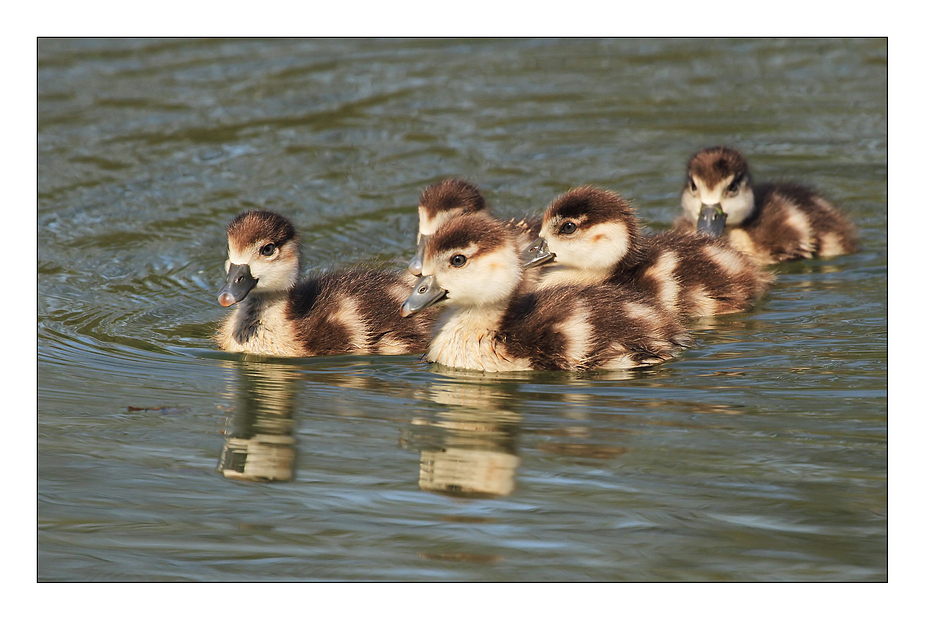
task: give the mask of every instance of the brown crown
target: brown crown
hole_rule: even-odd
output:
[[[253,210],[244,212],[236,216],[229,224],[227,230],[228,237],[241,247],[245,247],[260,242],[271,242],[279,246],[297,237],[295,229],[287,218],[274,212]]]
[[[573,219],[581,220],[587,227],[606,222],[622,221],[626,223],[628,228],[632,233],[637,227],[633,210],[629,203],[620,196],[614,192],[590,186],[583,186],[571,190],[561,195],[554,200],[547,209],[544,220],[548,221],[554,218]]]
[[[419,201],[419,207],[423,208],[426,214],[432,218],[439,212],[459,209],[463,212],[477,212],[487,209],[486,201],[476,186],[464,180],[458,179],[448,179],[428,186],[424,189]]]
[[[703,149],[694,154],[688,162],[688,175],[697,177],[711,188],[730,176],[744,176],[748,174],[748,164],[744,157],[737,151],[731,148],[722,145]]]

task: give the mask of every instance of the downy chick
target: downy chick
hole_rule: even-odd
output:
[[[616,286],[557,286],[527,293],[521,283],[523,271],[516,235],[509,227],[485,214],[463,214],[447,222],[425,243],[421,276],[400,312],[409,317],[433,305],[444,306],[444,313],[438,320],[425,359],[451,367],[486,371],[555,370],[582,370],[598,368],[633,368],[655,364],[672,358],[689,341],[682,327],[672,315],[633,292]]]
[[[538,288],[566,284],[599,284],[605,282],[629,288],[658,303],[665,309],[683,318],[728,314],[747,310],[766,290],[773,277],[721,238],[674,232],[651,235],[640,234],[638,222],[630,205],[616,193],[586,185],[569,191],[555,199],[545,212],[540,238],[523,254],[527,267],[542,265]]]
[[[400,317],[398,306],[411,292],[414,279],[409,274],[359,269],[335,271],[299,281],[300,267],[299,239],[292,225],[284,216],[268,211],[247,211],[236,216],[227,227],[228,244],[227,277],[218,294],[219,303],[224,307],[236,306],[216,335],[216,342],[223,350],[273,356],[311,356],[349,354],[410,354],[425,351],[433,323],[434,313],[422,313],[411,320]]]
[[[854,226],[833,204],[810,189],[791,183],[753,185],[746,159],[737,151],[728,147],[718,146],[702,149],[693,155],[688,164],[686,185],[681,194],[682,216],[676,221],[675,230],[703,232],[715,236],[725,233],[732,245],[763,265],[814,257],[829,257],[856,252],[857,238]]]
[[[461,179],[452,178],[427,186],[422,192],[418,206],[419,224],[417,252],[409,263],[408,269],[413,275],[420,276],[423,260],[423,249],[426,242],[440,226],[460,215],[467,213],[489,213],[487,203],[479,189],[473,184]],[[525,248],[537,235],[540,223],[539,218],[526,218],[521,220],[511,220],[504,223],[518,234],[518,243]]]

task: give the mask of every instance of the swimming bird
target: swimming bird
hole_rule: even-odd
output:
[[[418,207],[419,223],[417,252],[409,263],[408,269],[415,276],[421,275],[424,245],[440,226],[457,216],[466,213],[489,212],[486,200],[477,186],[463,179],[451,178],[427,186],[421,193]],[[539,218],[525,218],[520,220],[511,219],[504,223],[518,234],[518,242],[525,248],[538,234],[540,222]]]
[[[701,149],[691,157],[688,164],[686,184],[681,195],[682,214],[674,227],[679,230],[704,232],[716,236],[725,232],[733,246],[750,255],[762,265],[813,257],[829,257],[856,252],[857,238],[854,226],[833,204],[812,190],[792,183],[764,184],[753,185],[746,159],[736,150],[723,146]]]
[[[218,301],[224,307],[236,306],[216,334],[216,342],[223,350],[273,356],[313,356],[347,354],[400,354],[419,353],[426,349],[434,317],[434,312],[418,315],[411,320],[400,317],[399,306],[412,290],[414,279],[410,274],[360,269],[333,271],[299,281],[300,267],[299,237],[290,221],[282,215],[268,211],[246,211],[235,217],[227,226],[228,256],[225,266],[227,277],[219,292]]]
[[[440,226],[424,246],[422,272],[413,292],[401,306],[402,316],[411,316],[436,304],[446,308],[438,320],[425,359],[451,367],[492,372],[530,370],[582,370],[598,368],[631,368],[655,364],[672,358],[690,340],[675,317],[631,290],[613,286],[556,286],[537,291],[525,291],[522,282],[523,268],[516,234],[507,226],[484,213],[462,214]]]
[[[584,185],[562,194],[550,204],[545,212],[540,236],[523,255],[527,267],[542,265],[538,288],[566,284],[598,284],[604,282],[629,288],[660,304],[663,308],[684,318],[727,314],[747,310],[766,290],[773,277],[721,238],[674,232],[651,235],[641,234],[638,221],[630,204],[615,192]]]

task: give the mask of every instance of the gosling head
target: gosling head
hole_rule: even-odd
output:
[[[555,199],[546,210],[539,239],[523,253],[524,266],[531,267],[553,260],[564,268],[593,272],[610,272],[626,255],[635,244],[638,233],[638,224],[632,209],[628,203],[616,193],[594,187],[584,186],[569,191]]]
[[[689,220],[697,223],[697,230],[716,236],[720,235],[726,225],[738,226],[754,211],[755,203],[747,162],[743,156],[735,150],[724,146],[717,146],[700,150],[692,156],[688,164],[687,181],[681,196],[682,209]]]
[[[486,201],[477,187],[469,182],[459,179],[448,179],[428,186],[424,189],[420,198],[418,207],[419,223],[417,252],[408,265],[412,275],[421,276],[423,263],[423,248],[429,238],[446,222],[463,213],[485,212],[487,208]]]
[[[225,263],[226,279],[218,294],[218,301],[223,306],[228,307],[245,299],[252,290],[256,293],[273,293],[286,291],[297,282],[299,273],[299,240],[293,226],[284,216],[268,211],[247,211],[236,216],[227,227],[228,247],[228,258]]]
[[[438,302],[443,302],[457,307],[484,308],[506,304],[520,283],[522,270],[514,235],[504,224],[483,213],[461,214],[444,224],[426,241],[423,252],[422,273],[411,294],[401,306],[401,316],[408,316]]]

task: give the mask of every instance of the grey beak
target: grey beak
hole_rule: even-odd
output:
[[[542,237],[538,237],[527,249],[522,252],[521,257],[524,269],[538,266],[555,259],[555,254],[549,251],[547,241]]]
[[[438,285],[434,276],[430,275],[418,279],[412,292],[402,305],[400,313],[402,317],[406,317],[416,313],[445,298],[447,291]]]
[[[702,232],[712,236],[720,236],[724,229],[727,216],[718,203],[713,205],[702,205],[697,223],[697,232]]]
[[[424,249],[427,241],[432,235],[420,235],[420,240],[419,240],[416,253],[409,263],[408,268],[411,273],[416,276],[420,276],[422,274]]]
[[[249,265],[245,264],[241,265],[231,264],[228,271],[227,277],[218,294],[218,301],[222,306],[227,307],[243,300],[258,281],[252,276]]]

